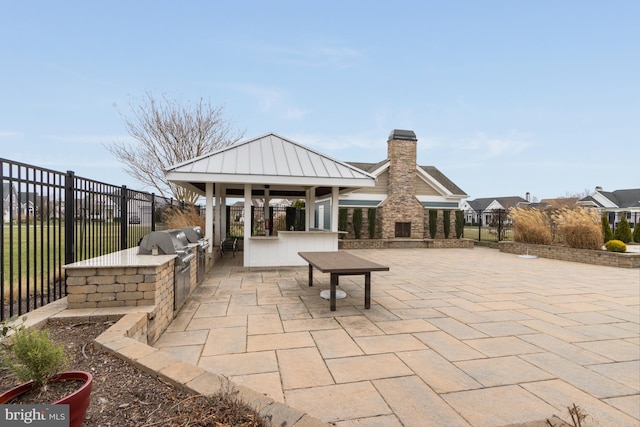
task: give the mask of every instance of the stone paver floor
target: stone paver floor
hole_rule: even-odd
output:
[[[318,295],[329,286],[329,275],[314,272],[314,287],[308,287],[307,267],[250,270],[240,267],[242,253],[235,258],[228,255],[215,267],[154,346],[205,369],[215,372],[336,426],[499,426],[543,420],[555,414],[568,421],[566,408],[575,403],[589,415],[588,426],[640,426],[640,270],[605,267],[537,258],[528,259],[486,248],[467,249],[404,249],[351,251],[357,255],[390,266],[390,271],[372,274],[372,309],[363,309],[363,276],[341,277],[340,286],[348,296],[337,301],[337,311],[329,311],[329,302]]]

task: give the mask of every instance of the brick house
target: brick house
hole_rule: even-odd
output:
[[[433,166],[421,166],[417,164],[417,137],[412,130],[393,130],[388,139],[388,158],[377,163],[345,162],[377,178],[375,187],[362,188],[339,196],[339,207],[348,209],[348,223],[352,224],[354,210],[360,208],[363,212],[363,232],[361,238],[368,238],[368,213],[370,208],[375,208],[376,216],[376,230],[374,238],[387,239],[401,238],[422,239],[430,238],[429,231],[429,210],[437,210],[439,217],[437,238],[444,237],[441,217],[446,211],[451,217],[451,225],[455,220],[455,211],[460,209],[463,199],[468,196],[453,182]],[[330,198],[316,200],[315,208],[318,228],[328,228],[330,219],[326,213],[330,210]],[[355,237],[350,224],[347,237]],[[449,237],[455,237],[453,231]]]

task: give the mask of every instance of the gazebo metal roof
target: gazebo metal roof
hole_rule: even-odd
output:
[[[273,133],[264,135],[170,167],[165,172],[167,180],[178,183],[204,195],[205,183],[225,184],[227,196],[242,195],[244,184],[269,185],[271,196],[284,197],[303,197],[305,188],[316,187],[316,197],[331,193],[331,187],[338,186],[340,190],[374,186],[376,177],[349,164],[341,162]]]

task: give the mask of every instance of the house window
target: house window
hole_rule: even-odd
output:
[[[395,225],[395,237],[398,238],[409,238],[411,235],[411,222],[396,222]]]

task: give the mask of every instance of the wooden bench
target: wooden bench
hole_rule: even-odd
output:
[[[365,308],[370,309],[371,283],[371,271],[389,271],[389,267],[366,260],[344,251],[331,251],[327,252],[298,252],[299,256],[309,263],[309,286],[313,286],[313,267],[324,273],[330,273],[330,311],[336,311],[336,288],[339,284],[339,276],[348,275],[364,275],[365,279]]]

